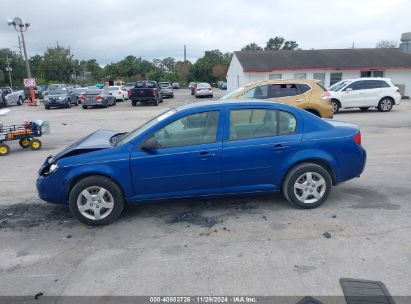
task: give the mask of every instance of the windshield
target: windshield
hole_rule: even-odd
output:
[[[229,99],[236,94],[244,89],[246,87],[241,87],[227,94],[220,98],[222,100]]]
[[[49,93],[50,95],[53,94],[67,94],[67,89],[65,88],[58,87],[56,88],[51,89]]]
[[[211,88],[211,86],[207,83],[199,83],[198,85],[197,83],[197,88]]]
[[[141,134],[153,126],[157,123],[177,112],[174,108],[165,112],[159,115],[140,126],[132,131],[124,134],[119,139],[115,145],[121,145],[127,143],[131,140],[137,136]]]
[[[328,91],[332,91],[336,92],[341,90],[343,87],[349,83],[349,81],[342,81],[338,82],[328,88]]]
[[[165,82],[161,82],[159,83],[161,87],[166,87],[171,86],[170,83]]]

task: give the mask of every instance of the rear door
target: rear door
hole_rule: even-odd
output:
[[[274,108],[255,107],[251,108],[233,107],[226,114],[226,118],[229,122],[226,126],[223,144],[222,173],[222,184],[224,193],[267,191],[272,191],[279,190],[281,186],[281,178],[283,174],[283,167],[286,161],[295,154],[299,147],[302,139],[302,124],[298,122],[298,117],[292,113],[278,110]]]
[[[270,85],[270,100],[286,103],[297,107],[309,100],[309,95],[307,99],[307,97],[299,88],[298,84],[288,83],[279,83]]]

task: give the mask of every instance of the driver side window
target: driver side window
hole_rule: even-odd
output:
[[[269,86],[267,85],[261,85],[263,86],[258,86],[254,88],[251,89],[242,95],[243,98],[265,99],[269,99]]]
[[[219,111],[211,111],[209,112],[205,112],[188,115],[181,118],[173,122],[154,133],[154,138],[158,143],[160,148],[166,148],[186,146],[197,145],[209,143],[213,143],[216,141],[219,116]]]

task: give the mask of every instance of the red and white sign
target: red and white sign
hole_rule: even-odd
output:
[[[24,86],[28,87],[32,86],[36,86],[35,78],[27,78],[29,79],[24,79]]]

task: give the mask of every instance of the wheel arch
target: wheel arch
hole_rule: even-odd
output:
[[[71,189],[81,180],[88,177],[94,176],[98,176],[102,177],[107,178],[113,182],[118,186],[122,193],[124,198],[124,201],[127,202],[127,196],[121,184],[112,176],[99,172],[85,172],[77,175],[71,178],[68,183],[66,189],[66,199],[68,200],[70,193]]]
[[[306,159],[302,159],[294,163],[290,166],[287,169],[282,179],[281,184],[281,189],[283,186],[283,184],[287,177],[290,171],[291,171],[296,167],[302,164],[307,163],[311,163],[316,164],[324,168],[330,175],[332,181],[332,185],[336,185],[337,183],[337,179],[336,174],[331,164],[327,161],[323,159],[315,158],[308,158]]]
[[[321,116],[320,112],[315,109],[309,108],[304,109],[308,112],[309,112],[321,118]]]

